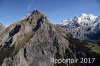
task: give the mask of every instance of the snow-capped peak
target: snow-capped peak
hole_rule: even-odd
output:
[[[99,17],[92,14],[86,14],[84,13],[79,16],[76,16],[72,19],[68,20],[70,19],[64,20],[63,19],[60,23],[60,25],[61,25],[65,26],[63,25],[70,26],[71,26],[71,27],[76,25],[77,23],[78,26],[85,27],[92,27],[92,28],[96,26],[97,26],[98,23],[100,23],[100,18]],[[96,23],[97,23],[97,24],[96,25]]]
[[[62,20],[61,23],[62,23],[61,26],[63,29],[69,32],[73,35],[74,38],[83,39],[81,40],[87,39],[91,39],[95,40],[100,39],[100,38],[97,37],[99,37],[100,27],[100,16],[96,16],[92,14],[86,14],[84,13],[79,16],[75,16],[73,19],[69,20]],[[94,38],[95,36],[96,38],[97,39]]]
[[[87,16],[92,17],[98,17],[92,14],[90,14],[82,13],[81,16],[82,18],[82,16],[85,17]]]
[[[78,21],[76,21],[80,24],[93,22],[96,20],[97,16],[96,16],[92,14],[86,14],[84,13],[78,17]]]
[[[81,17],[85,17],[89,15],[85,14],[84,12],[81,16]]]
[[[90,19],[93,20],[97,18],[98,17],[92,14],[89,14]]]
[[[71,19],[62,20],[60,23],[60,25],[72,25],[70,24],[74,25],[72,24],[77,24],[81,26],[85,26],[84,27],[88,26],[92,27],[94,25],[95,21],[97,21],[98,16],[92,15],[94,14],[86,14],[84,13],[79,16],[76,16],[72,19]]]
[[[67,20],[63,20],[59,23],[62,25],[66,25],[69,24],[70,20],[68,19]]]
[[[90,18],[92,21],[92,19],[96,19],[98,17],[92,14],[86,14],[84,13],[79,17],[84,18]]]

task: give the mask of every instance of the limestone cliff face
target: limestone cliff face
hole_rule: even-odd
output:
[[[72,58],[74,59],[80,57],[88,57],[86,56],[91,55],[91,53],[88,54],[89,50],[83,47],[81,48],[80,46],[82,45],[77,45],[77,41],[75,44],[74,39],[72,39],[70,34],[62,30],[59,26],[48,23],[50,22],[46,19],[48,18],[42,14],[37,10],[35,10],[27,17],[22,20],[19,21],[14,24],[13,24],[6,28],[0,37],[3,38],[0,41],[0,66],[74,66],[74,64],[55,64],[51,62],[51,58],[56,58],[54,59],[60,58],[64,58],[64,59],[68,58]],[[77,66],[81,66],[81,64],[76,64]]]

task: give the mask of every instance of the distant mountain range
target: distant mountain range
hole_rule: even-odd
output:
[[[61,27],[65,30],[69,32],[73,35],[74,38],[77,38],[83,40],[99,40],[100,38],[100,17],[98,16],[96,16],[92,14],[87,14],[83,13],[83,14],[79,16],[75,16],[75,17],[71,19],[63,20],[60,22]]]

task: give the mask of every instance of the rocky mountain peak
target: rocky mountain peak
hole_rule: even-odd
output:
[[[52,57],[56,57],[55,58],[59,56],[60,54],[60,57],[64,57],[65,52],[68,47],[69,43],[67,39],[69,36],[70,38],[70,34],[65,31],[62,30],[59,26],[51,24],[47,19],[47,17],[43,15],[43,14],[36,10],[34,11],[26,18],[15,23],[11,25],[5,29],[0,37],[1,38],[3,39],[0,39],[0,52],[5,52],[1,54],[0,55],[0,60],[1,58],[0,65],[4,66],[8,65],[17,66],[42,66],[39,64],[41,64],[45,63],[46,65],[44,66],[52,66],[55,64],[50,63]],[[20,62],[17,64],[15,63]],[[12,58],[13,56],[13,60]],[[9,61],[11,62],[8,62]]]
[[[32,11],[34,12],[31,12],[30,16],[27,18],[29,21],[34,20],[38,20],[39,19],[43,20],[47,20],[47,17],[43,15],[40,11],[36,10]]]
[[[34,15],[34,13],[37,14],[35,13],[40,14],[42,13],[38,10],[36,8],[33,12]]]
[[[29,13],[24,17],[20,20],[18,21],[25,20],[26,19],[31,21],[32,19],[36,19],[36,20],[42,17],[42,18],[46,18],[47,20],[46,16],[44,16],[39,10],[35,10]]]

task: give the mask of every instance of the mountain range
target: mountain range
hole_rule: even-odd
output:
[[[75,27],[79,28],[77,27],[81,26],[77,23],[78,17],[74,17],[76,18],[72,19],[77,21],[72,21],[69,23],[70,20],[66,20],[68,21],[63,24],[63,21],[62,24],[60,25],[55,25],[50,23],[48,20],[47,16],[46,16],[37,10],[35,10],[20,20],[9,26],[4,29],[3,30],[0,35],[0,66],[97,66],[99,65],[100,57],[100,45],[99,43],[100,41],[82,41],[76,38],[73,38],[74,35],[67,31],[62,29],[61,26],[65,28],[65,27],[69,26],[71,29],[75,29],[73,28]],[[58,59],[78,59],[80,60],[76,63],[56,63],[56,64],[51,62],[51,58]],[[91,58],[89,59],[95,58],[95,59],[93,63],[87,63],[89,62],[84,63],[80,63],[81,61],[80,57],[81,58]],[[73,26],[70,26],[72,23],[73,23]],[[81,15],[83,16],[84,15],[85,17],[85,14]],[[94,18],[97,19],[97,17]],[[81,25],[83,25],[82,23]],[[99,24],[99,21],[98,22]]]
[[[65,30],[69,32],[73,35],[74,38],[77,38],[83,40],[99,40],[100,38],[100,33],[99,35],[100,31],[100,17],[98,16],[96,16],[92,14],[86,14],[84,13],[79,16],[75,16],[75,17],[71,19],[63,20],[60,22],[61,27]]]

